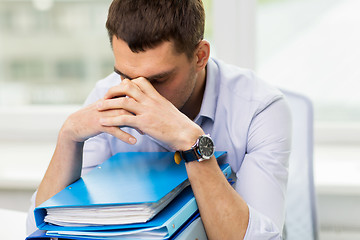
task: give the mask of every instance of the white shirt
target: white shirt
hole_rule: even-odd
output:
[[[227,156],[220,161],[229,163],[236,176],[234,188],[248,204],[250,212],[250,217],[245,239],[281,239],[285,215],[285,196],[288,174],[288,161],[291,143],[291,122],[290,111],[284,98],[280,91],[268,85],[256,77],[253,72],[230,65],[214,59],[210,59],[207,66],[207,76],[205,90],[200,112],[194,121],[203,129],[206,134],[210,134],[214,141],[217,151],[227,151]],[[137,142],[134,146],[127,144],[108,134],[103,133],[86,141],[84,148],[83,173],[88,171],[118,152],[139,151],[174,151],[167,146],[146,135],[140,135],[136,130],[129,128],[122,128],[137,138]],[[85,105],[92,103],[103,97],[109,88],[120,83],[121,79],[115,72],[98,82],[86,101]],[[35,227],[33,214],[35,194],[34,194],[27,224],[29,234]]]

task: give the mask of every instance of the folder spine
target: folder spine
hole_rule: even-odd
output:
[[[198,210],[198,207],[194,196],[193,198],[183,206],[179,212],[174,215],[167,221],[164,224],[166,227],[168,231],[168,236],[174,235],[173,234],[174,232],[186,222],[186,220]]]

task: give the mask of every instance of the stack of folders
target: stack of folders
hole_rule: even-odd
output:
[[[26,238],[30,240],[56,238],[69,239],[170,239],[183,230],[186,225],[198,214],[198,208],[188,180],[185,166],[183,162],[178,165],[173,161],[174,153],[168,152],[130,152],[126,153],[118,153],[51,198],[35,209],[34,213],[37,226],[40,230]],[[222,165],[221,169],[228,178],[231,173],[230,165]],[[225,152],[216,152],[215,157],[221,156]]]

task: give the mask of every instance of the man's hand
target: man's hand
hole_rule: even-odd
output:
[[[107,128],[123,126],[127,126],[138,129],[142,132],[160,141],[165,143],[175,150],[187,150],[193,145],[198,137],[203,134],[203,130],[185,115],[178,110],[172,103],[158,93],[148,80],[140,76],[139,78],[131,80],[125,79],[118,85],[111,88],[105,96],[103,101],[97,104],[98,110],[102,113],[100,121],[103,127]],[[118,114],[104,114],[109,111],[114,112],[119,111]]]
[[[82,166],[83,142],[89,138],[104,132],[112,135],[125,142],[132,144],[136,143],[136,139],[129,134],[123,131],[117,126],[105,126],[100,123],[100,119],[112,118],[122,116],[132,116],[132,113],[120,108],[110,108],[105,111],[99,111],[97,106],[104,101],[100,100],[70,115],[64,124],[59,134],[56,148],[54,154],[43,179],[38,189],[38,192],[36,198],[36,207],[73,182],[80,178]]]
[[[132,144],[136,143],[136,139],[129,134],[123,131],[119,127],[111,126],[104,126],[100,123],[100,119],[125,115],[132,115],[132,114],[122,109],[108,109],[110,110],[99,112],[97,106],[102,103],[103,99],[96,102],[70,115],[64,124],[62,129],[61,134],[65,134],[69,139],[75,142],[83,142],[89,138],[97,135],[103,132],[108,133],[125,142]]]

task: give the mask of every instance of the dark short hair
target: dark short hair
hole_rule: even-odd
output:
[[[198,44],[203,38],[204,34],[205,16],[203,5],[201,0],[114,0],[110,6],[106,26],[111,44],[114,36],[125,41],[133,52],[139,52],[154,48],[163,42],[173,40],[175,44],[175,50],[179,53],[185,53],[190,60]]]

